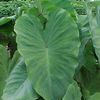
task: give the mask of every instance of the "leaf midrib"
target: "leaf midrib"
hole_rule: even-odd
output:
[[[51,86],[52,86],[51,78],[50,65],[49,50],[49,48],[45,48],[46,56],[46,61],[47,69],[48,77],[48,81],[50,88],[49,89],[51,90],[49,90],[52,94],[52,92],[51,88],[52,90]]]

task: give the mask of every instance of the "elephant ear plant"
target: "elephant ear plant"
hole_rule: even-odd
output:
[[[28,78],[31,80],[33,88],[35,89],[35,91],[45,99],[48,100],[57,100],[62,99],[67,90],[69,85],[73,83],[73,78],[75,71],[76,66],[77,68],[78,62],[78,58],[77,60],[79,49],[80,44],[79,39],[79,34],[77,26],[73,19],[68,12],[62,9],[58,9],[54,11],[50,13],[50,14],[44,30],[43,26],[38,18],[33,15],[24,14],[24,15],[19,18],[16,22],[15,27],[15,31],[17,34],[17,39],[18,49],[20,53],[23,57],[27,66],[28,74]]]
[[[100,94],[100,47],[99,39],[100,37],[100,25],[99,21],[100,17],[100,6],[97,1],[93,2],[89,1],[77,2],[74,0],[58,0],[57,2],[53,0],[34,0],[34,5],[30,4],[29,8],[22,9],[15,17],[14,23],[12,28],[16,38],[17,48],[17,52],[14,48],[14,54],[9,56],[7,51],[7,47],[2,46],[3,44],[0,47],[0,57],[0,69],[1,67],[0,74],[0,100],[99,100]],[[82,11],[86,12],[81,14],[81,10],[78,11],[75,7],[76,6],[77,8],[78,4],[80,8],[82,6]],[[9,19],[4,20],[0,22],[8,23]]]

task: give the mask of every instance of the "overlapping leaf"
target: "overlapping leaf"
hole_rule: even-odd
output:
[[[28,75],[30,79],[32,82],[33,86],[37,93],[45,99],[48,100],[55,100],[62,99],[70,83],[72,83],[73,79],[74,72],[76,67],[78,63],[77,58],[79,50],[79,34],[77,26],[72,18],[69,13],[62,9],[60,10],[56,10],[52,12],[49,16],[47,24],[45,29],[43,29],[43,27],[38,18],[34,16],[25,14],[17,20],[15,27],[15,30],[17,34],[17,37],[18,49],[22,56],[23,56],[28,67],[27,66],[28,71]]]
[[[90,26],[90,30],[92,34],[93,45],[95,49],[95,51],[99,61],[100,63],[100,29],[99,18],[100,14],[99,12],[100,10],[98,6],[97,9],[98,7],[97,11],[99,13],[96,13],[96,16],[93,16],[92,13],[92,8],[91,7],[87,5],[87,10],[89,21]],[[97,15],[97,19],[96,17]]]
[[[11,73],[10,74],[10,75],[6,82],[6,86],[5,86],[2,98],[4,100],[36,100],[38,97],[34,90],[32,89],[31,82],[28,80],[27,75],[26,67],[24,62],[22,58],[20,56],[19,59],[17,63],[15,65]]]
[[[1,45],[0,46],[0,100],[1,100],[1,96],[3,92],[3,89],[5,85],[5,81],[8,75],[8,53],[6,49],[6,48]]]
[[[67,91],[63,99],[64,100],[81,100],[81,94],[80,89],[77,84],[78,83],[74,83],[69,86]]]

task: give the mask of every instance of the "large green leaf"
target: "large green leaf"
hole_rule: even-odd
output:
[[[87,47],[89,47],[85,45],[89,44],[88,41],[90,40],[91,36],[89,30],[89,23],[87,19],[87,16],[85,15],[79,15],[78,17],[78,21],[77,19],[79,30],[81,43],[79,55],[79,68],[83,66],[85,64],[86,64],[87,59],[86,61],[87,56],[86,58],[85,55],[88,56],[90,56],[87,51],[86,48]]]
[[[99,18],[98,18],[100,15],[99,11],[100,11],[99,7],[98,7],[96,15],[98,16],[93,16],[92,12],[92,8],[91,7],[87,5],[87,9],[88,17],[90,25],[90,30],[92,34],[93,45],[95,49],[96,54],[98,58],[100,64],[100,29]],[[96,19],[96,17],[97,17],[97,18]]]
[[[19,58],[19,62],[16,64],[15,64],[14,68],[10,74],[10,75],[6,82],[6,86],[5,86],[2,98],[4,100],[36,100],[38,97],[34,90],[33,91],[31,83],[28,79],[27,76],[27,72],[25,64],[22,58],[20,56]]]
[[[77,84],[78,83],[74,83],[69,86],[67,91],[63,99],[64,100],[81,100],[81,94],[80,89]]]
[[[79,34],[77,26],[73,19],[70,15],[69,13],[62,9],[60,10],[56,10],[49,15],[48,21],[44,30],[43,27],[38,18],[32,15],[28,15],[26,14],[19,18],[16,23],[15,28],[16,34],[17,32],[17,37],[18,49],[22,56],[23,56],[28,67],[27,66],[28,71],[28,75],[33,84],[34,89],[35,87],[36,92],[40,94],[44,99],[49,100],[56,100],[61,99],[64,95],[70,83],[72,83],[75,70],[78,64],[77,58],[79,50],[79,43],[80,45],[79,38]]]
[[[5,83],[6,78],[7,78],[8,73],[7,69],[8,71],[8,53],[6,49],[6,48],[1,45],[0,46],[0,100],[1,100],[1,96],[3,92],[3,90]]]

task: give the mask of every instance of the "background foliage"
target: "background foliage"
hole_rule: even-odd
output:
[[[25,0],[1,0],[0,3],[0,17],[4,17],[14,15],[16,12],[17,8],[23,6],[27,6],[29,1]]]

